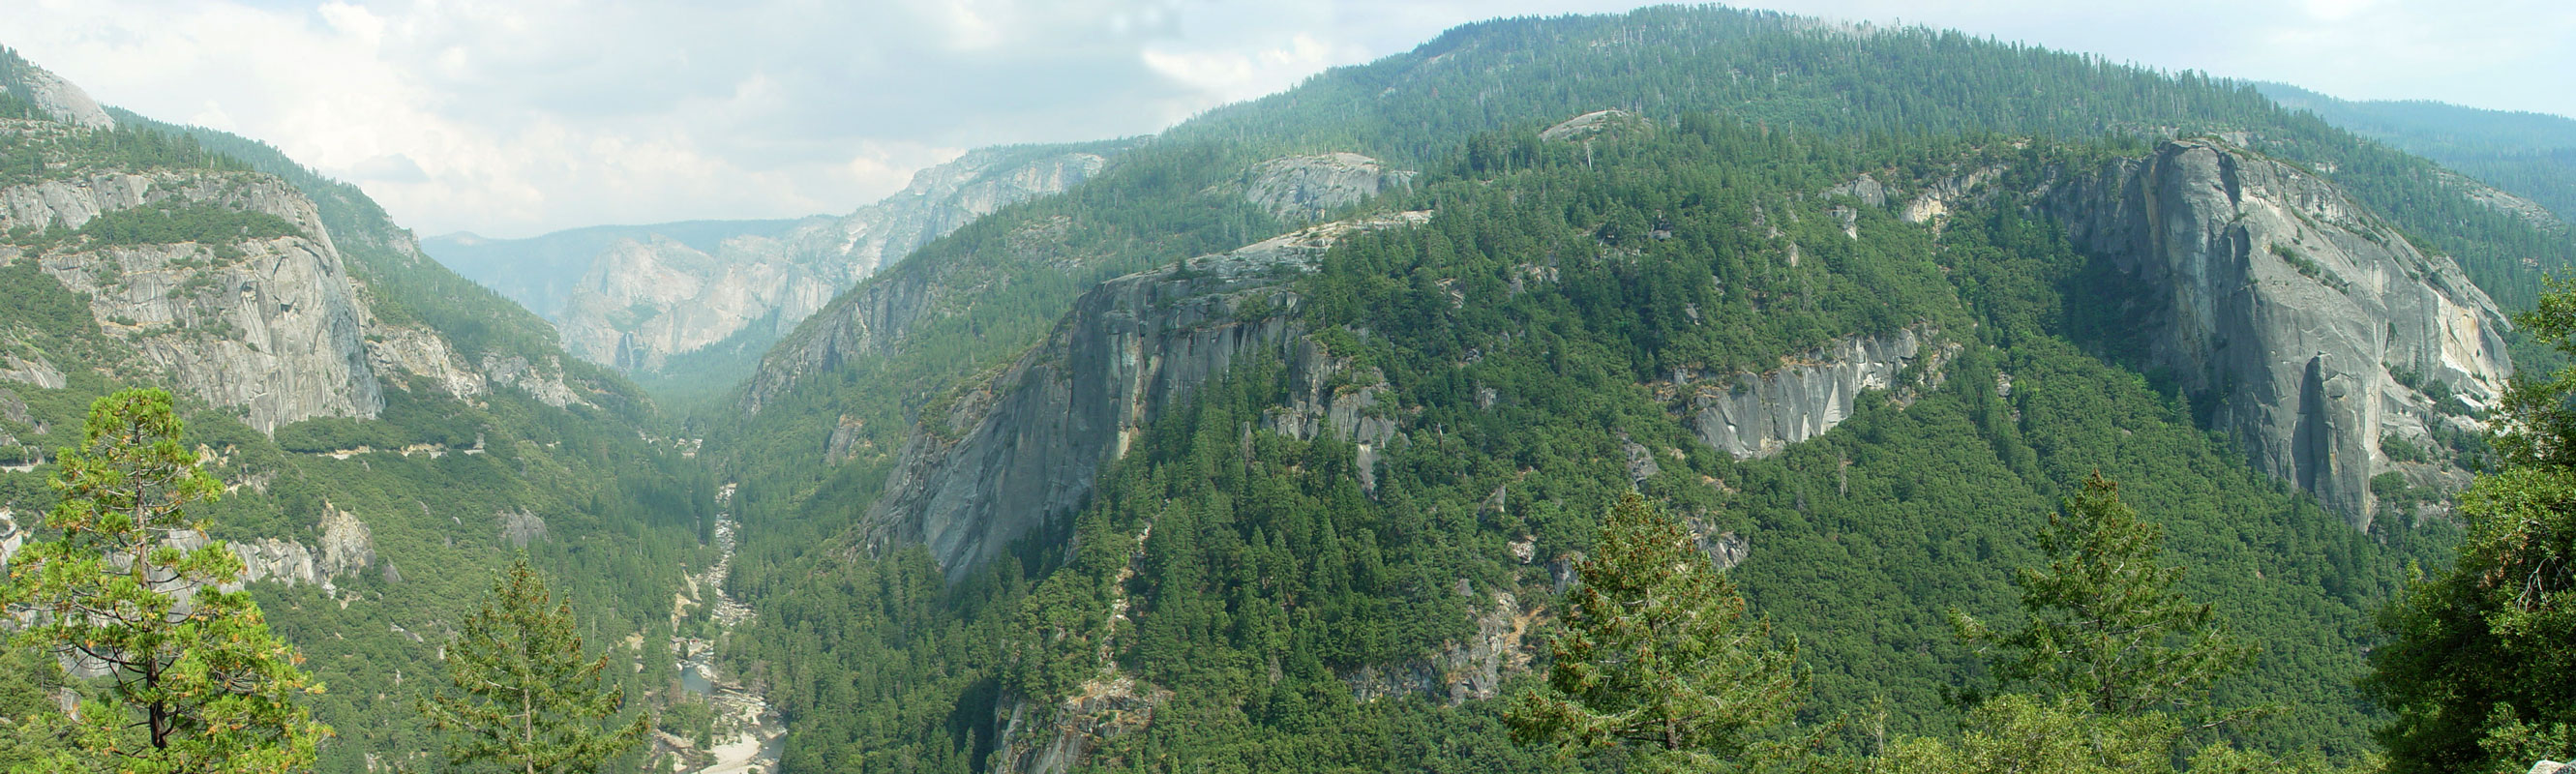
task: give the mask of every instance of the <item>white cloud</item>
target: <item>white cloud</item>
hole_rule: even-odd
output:
[[[317,169],[360,182],[403,222],[431,233],[462,229],[509,236],[596,223],[793,215],[844,211],[900,188],[913,170],[987,143],[1092,139],[1147,132],[1214,105],[1283,89],[1320,70],[1405,50],[1456,24],[1497,16],[1621,10],[1609,0],[875,0],[871,2],[617,0],[18,0],[0,20],[0,40],[114,105],[263,138]],[[2290,82],[2351,98],[2438,98],[2472,105],[2576,113],[2565,79],[2576,67],[2576,4],[2513,0],[2471,6],[2415,0],[2176,0],[2152,5],[2025,0],[1925,4],[1915,0],[1774,0],[1781,10],[1845,18],[1934,24],[2152,65]]]

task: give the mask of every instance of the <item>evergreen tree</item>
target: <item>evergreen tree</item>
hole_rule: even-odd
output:
[[[1745,601],[1728,580],[1711,568],[1678,523],[1632,493],[1625,495],[1606,518],[1595,554],[1576,565],[1582,584],[1570,592],[1560,636],[1553,642],[1547,692],[1527,691],[1513,701],[1506,717],[1518,738],[1580,750],[1611,752],[1643,771],[1705,771],[1763,753],[1762,734],[1787,722],[1803,691],[1795,647],[1774,647],[1765,621],[1748,616]]]
[[[60,472],[49,482],[62,497],[45,522],[61,538],[28,544],[12,561],[4,597],[14,611],[31,619],[17,640],[104,671],[114,680],[106,702],[89,702],[75,736],[79,762],[68,752],[44,769],[98,766],[121,772],[282,772],[310,767],[318,740],[330,733],[295,698],[323,690],[300,669],[301,656],[271,634],[258,606],[246,592],[222,590],[243,572],[241,560],[222,543],[204,541],[204,522],[189,519],[189,505],[215,498],[218,486],[178,442],[183,428],[165,391],[128,389],[93,402],[80,446],[59,451]]]
[[[2016,655],[2000,664],[2007,680],[2034,682],[2060,695],[2080,697],[2094,714],[2131,715],[2160,710],[2194,710],[2205,705],[2210,682],[2247,664],[2257,651],[2216,622],[2211,605],[2190,601],[2174,588],[2184,568],[2160,563],[2164,532],[2120,501],[2117,484],[2096,473],[2050,522],[2040,539],[2050,563],[2020,572],[2021,603],[2029,619],[2023,629],[1999,635],[1971,617],[1956,616],[1963,638],[1973,643],[1998,645]]]
[[[622,710],[623,693],[600,683],[609,656],[587,659],[568,602],[555,601],[542,580],[523,557],[505,572],[479,611],[466,619],[456,640],[445,651],[453,692],[436,693],[421,704],[433,727],[448,734],[446,751],[450,764],[530,774],[593,772],[640,741],[651,719],[641,714],[621,726],[604,725]]]
[[[2503,469],[2480,477],[2459,501],[2468,526],[2454,566],[2420,579],[2382,614],[2382,624],[2394,634],[2395,641],[2375,652],[2369,685],[2397,719],[2382,732],[2392,773],[2523,770],[2536,760],[2576,758],[2576,624],[2576,405],[2576,367],[2566,367],[2543,379],[2518,379],[2503,401],[2496,442]],[[2566,353],[2576,353],[2576,285],[2554,282],[2538,308],[2515,319],[2535,337]]]

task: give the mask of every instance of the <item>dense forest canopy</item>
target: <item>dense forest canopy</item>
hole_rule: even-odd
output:
[[[2114,298],[2130,293],[2036,204],[2047,187],[2177,138],[2214,137],[2332,183],[2427,254],[2450,257],[2501,307],[2556,304],[2524,322],[2564,348],[2569,312],[2539,277],[2576,262],[2566,231],[2481,200],[2449,170],[2279,105],[2248,85],[1935,30],[1843,25],[1711,6],[1626,13],[1467,24],[1413,50],[1202,115],[1140,145],[1070,192],[1001,208],[862,282],[764,356],[741,340],[691,363],[760,369],[723,404],[681,419],[615,373],[567,358],[546,321],[428,260],[373,201],[253,140],[115,111],[116,129],[62,129],[16,90],[1,96],[0,188],[100,172],[284,180],[313,201],[325,235],[247,207],[140,206],[0,239],[0,354],[63,363],[62,386],[10,385],[0,398],[4,499],[18,513],[54,507],[45,448],[66,445],[90,399],[156,376],[38,259],[135,246],[203,243],[218,263],[256,240],[330,240],[363,290],[370,336],[426,330],[479,368],[551,369],[578,401],[501,388],[468,398],[392,370],[373,416],[312,416],[263,434],[234,411],[180,398],[197,463],[234,486],[199,508],[214,539],[316,541],[336,513],[365,517],[381,567],[321,585],[252,584],[256,608],[330,691],[300,700],[339,735],[317,749],[323,771],[436,765],[420,692],[496,567],[524,556],[494,599],[554,615],[520,615],[573,692],[583,756],[624,771],[649,766],[642,729],[706,736],[714,720],[671,655],[702,647],[784,719],[784,771],[997,771],[1064,744],[1083,771],[1605,771],[1542,746],[1498,698],[1546,690],[1611,707],[1646,680],[1586,680],[1565,610],[1600,632],[1614,574],[1691,561],[1681,586],[1755,625],[1721,627],[1780,710],[1728,715],[1785,731],[1719,736],[1729,757],[1632,757],[1733,767],[1756,745],[1801,764],[2010,770],[1995,735],[2037,739],[2092,766],[2377,767],[2413,771],[2571,753],[2565,714],[2536,701],[2568,671],[2531,633],[2564,633],[2563,536],[2551,525],[2564,461],[2513,439],[2457,519],[2441,491],[2390,478],[2367,530],[2248,464],[2246,448],[2195,421],[2194,397],[2148,369]],[[1112,279],[1194,288],[1190,261],[1311,224],[1246,196],[1247,168],[1285,154],[1365,153],[1412,175],[1321,220],[1427,212],[1229,287],[1203,328],[1276,324],[1288,343],[1254,349],[1122,434],[1090,492],[982,565],[943,568],[930,547],[870,540],[906,461],[965,442],[960,427],[1061,334],[1078,299]],[[2226,639],[2185,676],[2194,707],[2250,708],[2203,724],[2050,688],[2051,664],[1997,662],[1979,632],[2052,630],[2042,567],[2064,567],[2073,516],[2138,539],[2157,604]],[[1699,432],[1695,403],[1850,344],[1901,338],[1919,348],[1834,406],[1831,427],[1740,457]],[[1998,181],[1935,217],[1909,218],[1860,194],[1855,180],[1920,192],[1977,171]],[[2477,648],[2541,682],[2495,689],[2506,675],[2438,668],[2451,646]],[[2561,425],[2566,377],[2497,409]],[[0,683],[84,691],[38,660],[12,657]],[[2443,147],[2503,159],[2536,135],[2499,130]],[[2481,438],[2442,451],[2386,445],[2392,458],[2486,460]],[[450,702],[437,725],[510,719],[507,706]],[[2488,567],[2531,572],[2541,603],[2498,592]],[[748,603],[720,635],[702,581]],[[0,689],[0,718],[43,714],[42,696]],[[2489,181],[2545,200],[2547,171]],[[1344,397],[1364,399],[1345,421],[1298,415]],[[1558,123],[1605,109],[1616,119],[1573,133]],[[52,753],[8,744],[0,763]],[[1151,321],[1167,303],[1114,310]],[[0,82],[25,63],[0,49]]]

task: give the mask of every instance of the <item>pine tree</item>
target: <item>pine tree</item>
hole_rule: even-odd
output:
[[[1569,593],[1561,635],[1553,642],[1547,692],[1529,691],[1514,699],[1506,717],[1517,737],[1583,751],[1610,752],[1644,771],[1704,771],[1757,754],[1764,733],[1787,723],[1804,685],[1793,646],[1775,647],[1766,621],[1749,616],[1742,595],[1698,553],[1680,524],[1632,493],[1622,498],[1605,521],[1595,555],[1576,564],[1581,584]]]
[[[271,634],[257,605],[246,592],[222,590],[237,580],[244,565],[223,543],[205,541],[204,523],[188,518],[188,505],[214,499],[218,487],[178,442],[183,428],[165,391],[130,389],[96,400],[86,421],[82,446],[59,451],[60,472],[49,481],[62,498],[45,521],[61,538],[28,544],[12,561],[4,597],[14,611],[32,620],[16,639],[108,673],[113,683],[106,702],[85,703],[75,742],[86,763],[124,772],[282,772],[311,766],[317,741],[330,733],[295,698],[323,690],[300,669],[301,657]]]
[[[2467,529],[2452,567],[2417,579],[2380,617],[2395,640],[2372,654],[2374,673],[2365,684],[2396,717],[2380,735],[2389,748],[2392,773],[2523,770],[2537,760],[2576,758],[2576,754],[2576,645],[2576,401],[2576,365],[2541,378],[2519,377],[2502,402],[2495,445],[2502,469],[2481,476],[2459,500]],[[2537,309],[2515,318],[2526,331],[2564,353],[2576,354],[2576,285],[2553,281]]]
[[[481,765],[492,770],[544,774],[594,771],[641,740],[651,719],[641,714],[621,726],[606,725],[623,708],[622,692],[601,684],[608,655],[587,659],[568,602],[554,601],[544,582],[522,557],[506,571],[480,609],[465,620],[457,639],[445,649],[452,692],[441,692],[422,701],[422,710],[435,728],[448,734],[446,753],[451,765]]]
[[[2061,695],[2080,697],[2094,713],[2112,715],[2204,708],[2210,682],[2246,665],[2257,651],[2216,621],[2212,605],[2191,601],[2174,588],[2185,570],[2160,563],[2163,531],[2120,501],[2117,484],[2095,473],[2051,520],[2040,541],[2050,561],[2044,568],[2022,568],[2018,581],[2027,624],[2010,634],[1998,634],[1971,618],[1956,616],[1964,640],[2000,647],[2014,655],[1999,670],[2009,680],[2033,682]]]

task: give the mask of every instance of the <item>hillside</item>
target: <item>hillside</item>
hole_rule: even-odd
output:
[[[2515,371],[2563,362],[2538,344],[2576,337],[2571,297],[2521,318],[2576,254],[2543,189],[2408,154],[2409,136],[2492,161],[2554,142],[2555,123],[2381,105],[2383,136],[2335,110],[2285,107],[2254,86],[1928,29],[1875,27],[1711,6],[1470,23],[1401,53],[1199,115],[1151,138],[979,149],[846,216],[589,228],[523,240],[417,239],[362,193],[253,140],[101,106],[72,84],[0,48],[0,565],[31,536],[90,399],[128,385],[169,389],[223,498],[200,513],[250,569],[247,588],[329,691],[303,700],[338,734],[320,748],[322,772],[450,770],[415,704],[495,569],[525,555],[566,599],[582,641],[652,734],[600,770],[737,772],[1646,771],[1532,745],[1516,697],[1576,693],[1551,667],[1584,662],[1578,598],[1615,627],[1751,615],[1730,646],[1788,654],[1757,750],[1707,765],[1757,770],[1775,753],[1809,771],[1942,770],[1940,746],[2073,750],[2065,769],[2377,770],[2395,720],[2452,759],[2528,761],[2576,739],[2471,695],[2390,710],[2385,653],[2433,664],[2478,627],[2431,603],[2452,592],[2561,616],[2569,593],[2564,530],[2496,533],[2490,471],[2568,448],[2492,432],[2532,416],[2576,428],[2557,394],[2515,388]],[[2068,717],[1983,700],[2045,690],[1973,633],[2046,622],[2022,601],[2066,589],[2037,569],[2069,555],[2116,560],[2098,576],[2175,582],[2175,619],[2238,637],[2207,697],[2161,738],[2098,704]],[[2150,563],[2061,532],[2105,478],[2141,516]],[[0,657],[0,724],[52,712],[47,655]],[[1676,517],[1662,554],[1602,532],[1613,507]],[[1624,601],[1603,567],[1627,554],[1641,577],[1723,579]],[[2449,568],[2462,546],[2522,550],[2515,576]],[[1650,702],[1740,665],[1683,660]],[[2519,640],[2476,669],[2564,654]],[[2511,750],[2439,737],[2448,729],[2505,730]],[[2149,627],[2148,655],[2211,641]],[[2526,493],[2557,514],[2574,473]],[[2463,668],[2398,688],[2451,694]],[[2077,614],[2115,647],[2135,632]],[[1676,750],[1677,722],[1643,744]]]
[[[705,418],[711,452],[744,489],[753,560],[737,576],[775,628],[734,657],[778,676],[792,724],[788,768],[818,771],[905,759],[1050,771],[1084,761],[1249,759],[1297,770],[1389,759],[1424,768],[1542,765],[1450,756],[1430,738],[1482,738],[1507,757],[1489,702],[1530,653],[1505,635],[1538,621],[1609,498],[1633,485],[1696,518],[1711,551],[1819,664],[1820,717],[1888,701],[1900,728],[1930,731],[1950,722],[1940,693],[1975,674],[1940,620],[1945,607],[1997,611],[2038,519],[2089,471],[2120,477],[2173,530],[2199,585],[2273,650],[2231,695],[2293,697],[2293,716],[2244,738],[2264,747],[2360,754],[2375,711],[2352,687],[2377,607],[2414,559],[2437,559],[2449,540],[2439,504],[2483,455],[2480,417],[2511,370],[2505,311],[2536,298],[2538,273],[2576,254],[2540,225],[2481,203],[2442,168],[2352,136],[2238,85],[1925,30],[1835,27],[1761,12],[1665,8],[1612,16],[1490,22],[1179,125],[1063,195],[996,211],[837,298],[768,353],[727,418]],[[1257,191],[1316,191],[1319,206],[1270,208]],[[1376,230],[1427,212],[1431,228]]]
[[[650,242],[658,239],[669,240],[700,252],[714,252],[724,241],[743,236],[776,236],[797,225],[797,220],[748,220],[740,221],[691,221],[633,226],[595,226],[565,230],[519,239],[490,238],[464,232],[421,238],[421,249],[442,265],[497,292],[549,321],[559,316],[573,288],[602,251],[623,241]]]
[[[704,221],[653,227],[595,227],[512,241],[434,239],[428,245],[440,260],[553,319],[568,351],[584,359],[628,374],[667,399],[691,404],[732,386],[762,351],[842,289],[920,246],[1004,205],[1065,190],[1087,178],[1124,146],[1122,142],[983,148],[917,173],[907,188],[844,216],[787,221]]]
[[[0,263],[11,278],[5,313],[10,384],[0,394],[0,421],[14,465],[0,475],[0,528],[14,548],[53,502],[51,449],[75,444],[91,398],[125,386],[165,387],[179,397],[191,444],[225,492],[203,515],[249,567],[250,587],[281,636],[297,645],[329,692],[314,699],[315,716],[339,730],[322,751],[321,770],[352,773],[430,744],[402,681],[426,670],[464,610],[512,555],[523,550],[555,576],[605,642],[636,634],[660,644],[672,634],[671,600],[686,567],[714,562],[699,536],[712,520],[712,486],[630,383],[564,355],[544,321],[435,264],[358,189],[322,178],[261,144],[206,130],[175,127],[109,108],[97,112],[110,126],[65,120],[56,108],[1,98]],[[674,668],[658,651],[629,651],[635,695],[665,690]],[[1,50],[13,83],[49,84],[55,103],[86,104],[76,88]]]
[[[2529,211],[2536,206],[2561,225],[2576,220],[2576,119],[2546,114],[2476,109],[2430,101],[2346,101],[2285,84],[2260,83],[2258,90],[2289,108],[2310,111],[2338,127],[2434,161],[2502,191],[2502,195],[2478,194],[2500,207]]]

